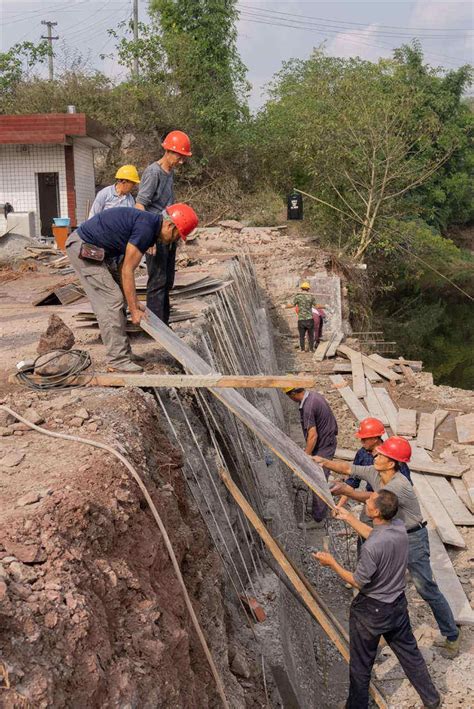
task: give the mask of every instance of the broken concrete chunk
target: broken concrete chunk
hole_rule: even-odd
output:
[[[4,599],[7,594],[7,587],[5,583],[6,582],[0,581],[0,602],[4,600]]]
[[[0,409],[0,426],[5,427],[10,425],[16,422],[16,418],[12,415],[2,409]]]
[[[11,563],[9,567],[9,571],[15,582],[20,583],[31,583],[36,580],[37,576],[33,569],[17,561]]]
[[[16,503],[16,507],[21,507],[37,503],[41,498],[40,494],[37,492],[30,491],[23,496],[18,499]]]
[[[34,373],[38,375],[51,376],[61,374],[71,369],[77,362],[77,361],[73,355],[67,352],[61,352],[57,350],[54,350],[39,357],[36,361]],[[68,399],[68,403],[72,403],[71,399]]]
[[[218,225],[226,229],[230,229],[239,230],[243,229],[244,225],[236,220],[229,219],[231,220],[225,220],[218,222]]]
[[[75,427],[80,427],[83,425],[84,421],[84,419],[78,417],[74,417],[69,421],[69,425]]]
[[[82,407],[75,412],[74,416],[83,420],[87,420],[89,418],[89,414],[87,410],[86,409]]]
[[[230,665],[230,668],[233,674],[248,679],[251,675],[249,663],[248,663],[246,658],[242,651],[236,649]]]
[[[6,467],[12,468],[17,466],[24,460],[25,456],[25,452],[13,452],[15,451],[9,453],[0,460],[0,464]]]
[[[9,428],[2,426],[0,426],[0,437],[5,437],[9,436],[13,434],[13,430]]]
[[[37,349],[38,354],[42,355],[57,350],[70,350],[75,343],[75,338],[71,329],[64,323],[62,319],[55,314],[51,314],[46,331],[41,337]]]
[[[35,409],[31,408],[29,408],[23,415],[25,419],[36,425],[41,425],[44,421],[44,420],[43,416],[38,413]]]

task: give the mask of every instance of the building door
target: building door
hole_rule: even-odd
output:
[[[46,173],[37,173],[39,202],[40,231],[42,236],[52,237],[52,232],[53,218],[60,216],[59,199],[59,173],[55,172],[50,172]]]

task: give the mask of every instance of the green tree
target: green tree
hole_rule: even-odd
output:
[[[0,97],[0,110],[2,105],[1,101],[7,97],[12,95],[20,82],[29,76],[34,67],[45,62],[49,54],[50,50],[48,42],[43,41],[37,44],[30,42],[24,42],[15,44],[6,52],[0,52]]]

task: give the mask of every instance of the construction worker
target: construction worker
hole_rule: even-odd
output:
[[[321,394],[307,391],[303,388],[286,387],[282,390],[293,401],[299,404],[300,420],[305,440],[304,452],[311,456],[318,455],[323,455],[327,458],[332,458],[336,450],[338,430],[337,422],[328,403]],[[306,524],[303,522],[299,524],[300,528],[313,529],[320,527],[327,514],[328,507],[317,495],[313,494],[312,503],[312,521]],[[329,476],[329,470],[322,467],[327,480]]]
[[[308,333],[308,344],[310,353],[314,351],[315,322],[314,323],[312,308],[324,307],[317,305],[315,297],[310,291],[311,286],[308,281],[303,281],[300,286],[300,292],[296,294],[292,302],[283,307],[288,308],[297,307],[298,327],[300,350],[305,352],[305,341],[306,333]]]
[[[159,160],[154,162],[144,170],[136,202],[136,208],[157,214],[161,213],[165,208],[174,202],[174,192],[173,188],[174,170],[177,166],[183,164],[186,158],[192,156],[190,139],[184,132],[176,130],[169,133],[162,142],[165,153]],[[147,307],[166,324],[169,324],[170,308],[170,292],[174,284],[176,252],[177,243],[168,244],[158,243],[146,255],[146,260],[148,272],[147,295]]]
[[[361,421],[358,430],[355,435],[360,440],[362,445],[355,455],[353,462],[354,465],[373,465],[374,459],[374,452],[377,446],[381,445],[383,442],[382,436],[386,433],[384,425],[379,419],[369,417]],[[338,507],[344,506],[349,498],[354,499],[358,501],[365,502],[373,490],[369,483],[366,483],[365,492],[355,494],[351,491],[347,491],[347,486],[357,491],[361,483],[360,479],[356,477],[349,477],[344,483],[338,482],[332,487],[331,492],[336,495],[341,495]],[[399,472],[403,475],[411,482],[410,469],[406,463],[401,462],[399,468]],[[368,522],[362,515],[361,520]]]
[[[440,637],[434,642],[435,646],[442,648],[448,657],[454,657],[459,653],[460,634],[450,607],[434,579],[430,563],[430,554],[428,534],[417,497],[413,486],[407,478],[399,472],[400,463],[408,463],[411,456],[411,447],[408,441],[401,437],[393,436],[376,447],[373,466],[357,466],[344,461],[332,460],[316,455],[313,459],[335,473],[346,477],[355,476],[369,483],[376,492],[382,489],[392,491],[397,495],[399,506],[397,515],[405,524],[409,540],[408,568],[418,593],[430,606],[441,633]],[[370,527],[354,517],[355,523],[351,523],[354,529],[366,540],[369,535]],[[349,512],[343,508],[339,508],[337,515],[341,518]]]
[[[180,238],[184,240],[198,224],[198,219],[193,209],[187,205],[178,203],[170,206],[161,214],[144,213],[132,208],[109,209],[84,222],[69,237],[66,243],[66,252],[80,280],[97,318],[103,342],[106,347],[109,371],[128,372],[142,372],[142,367],[134,362],[126,330],[126,319],[123,306],[125,296],[133,324],[140,324],[146,306],[138,301],[135,285],[134,273],[147,249],[156,242],[167,244],[174,243]],[[123,293],[109,269],[109,262],[124,256],[121,270]]]
[[[90,218],[103,211],[110,208],[121,207],[126,207],[133,208],[135,205],[135,200],[131,193],[134,188],[141,182],[135,165],[124,165],[118,169],[115,175],[115,183],[104,188],[98,192],[93,203],[88,216]]]
[[[395,518],[398,510],[398,500],[395,493],[383,488],[377,493],[373,493],[367,501],[367,514],[373,524],[373,529],[364,525],[368,537],[354,572],[344,569],[328,552],[316,552],[313,556],[324,566],[330,567],[347,583],[360,591],[351,603],[349,624],[350,644],[350,683],[346,709],[366,709],[369,705],[369,691],[370,677],[380,639],[382,635],[399,661],[408,678],[422,699],[425,709],[435,709],[441,705],[441,697],[431,679],[424,659],[419,649],[410,624],[405,593],[407,560],[409,551],[408,536],[402,521]],[[345,510],[346,520],[350,514]]]

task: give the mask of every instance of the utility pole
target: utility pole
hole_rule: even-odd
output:
[[[41,36],[41,39],[46,39],[49,43],[49,54],[48,58],[49,76],[49,80],[53,81],[54,76],[53,63],[53,40],[58,40],[60,36],[52,36],[52,28],[58,24],[57,22],[47,21],[41,21],[41,24],[47,26],[47,36]]]
[[[133,0],[133,33],[135,46],[135,50],[137,53],[138,31],[138,0]],[[133,64],[134,67],[133,72],[136,79],[139,75],[139,67],[138,54],[134,57]]]

